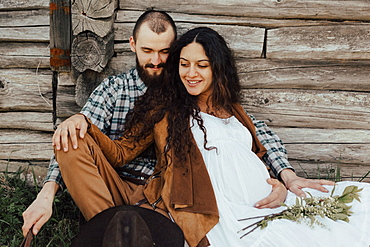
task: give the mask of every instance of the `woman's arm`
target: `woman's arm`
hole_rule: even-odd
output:
[[[154,136],[152,132],[144,138],[138,141],[134,141],[134,138],[125,138],[123,135],[120,139],[112,141],[112,140],[100,131],[98,127],[94,125],[86,118],[88,122],[87,132],[95,141],[98,144],[106,158],[113,167],[118,167],[132,160],[145,150],[152,144],[154,140]],[[139,125],[136,129],[140,129]]]

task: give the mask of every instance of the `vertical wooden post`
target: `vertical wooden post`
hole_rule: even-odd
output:
[[[70,72],[71,68],[71,60],[70,56],[71,44],[71,0],[50,0],[50,66],[53,73],[52,85],[53,93],[53,124],[55,128],[57,117],[57,111],[56,106],[57,96],[58,78],[59,72]]]
[[[71,4],[70,0],[50,0],[50,65],[52,70],[60,72],[65,71],[70,71],[71,65],[70,55],[71,39]]]

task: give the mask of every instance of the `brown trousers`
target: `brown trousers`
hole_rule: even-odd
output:
[[[63,179],[67,187],[70,194],[84,216],[86,220],[90,220],[94,216],[102,211],[111,207],[122,205],[132,205],[145,198],[143,192],[143,185],[138,185],[121,179],[118,174],[109,163],[102,152],[100,148],[90,135],[86,134],[84,139],[78,138],[78,149],[74,150],[70,141],[68,152],[54,150],[62,175]]]

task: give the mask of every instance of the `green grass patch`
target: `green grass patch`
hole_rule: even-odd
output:
[[[38,186],[28,186],[25,180],[21,179],[22,170],[18,170],[16,173],[0,172],[0,234],[1,232],[0,243],[1,247],[7,246],[8,247],[19,246],[23,239],[22,231],[23,219],[22,214],[33,201],[39,191]],[[32,247],[55,246],[69,246],[71,238],[78,233],[79,212],[68,192],[64,191],[56,196],[54,203],[52,218],[43,226],[38,234],[33,238]]]

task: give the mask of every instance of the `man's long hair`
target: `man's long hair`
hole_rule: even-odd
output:
[[[210,149],[206,147],[207,141],[206,129],[203,124],[203,121],[199,114],[200,110],[198,106],[197,96],[189,95],[179,76],[179,62],[181,50],[186,46],[194,42],[201,44],[209,60],[212,71],[212,92],[207,102],[209,105],[222,107],[233,115],[232,104],[239,102],[240,86],[235,63],[233,55],[224,39],[215,31],[209,28],[203,27],[190,30],[186,33],[178,40],[174,42],[170,49],[169,54],[164,71],[164,79],[162,83],[149,84],[147,92],[135,103],[134,109],[125,125],[125,136],[134,136],[135,140],[138,141],[148,136],[156,124],[168,113],[168,128],[167,145],[163,151],[166,158],[169,151],[172,150],[180,161],[186,160],[187,154],[190,149],[192,135],[189,126],[191,118],[197,122],[204,134],[204,148]]]

